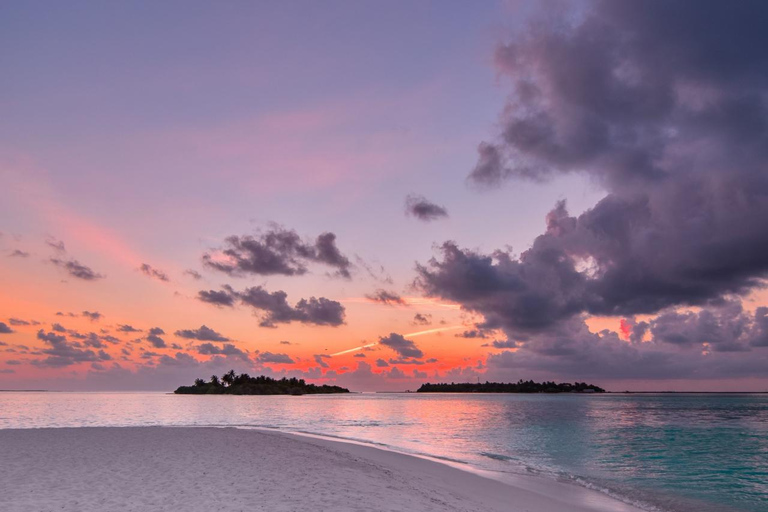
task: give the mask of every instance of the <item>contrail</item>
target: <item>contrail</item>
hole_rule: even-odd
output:
[[[403,335],[405,337],[414,337],[443,331],[456,329],[465,327],[462,325],[454,325],[456,326],[445,327],[432,329]]]
[[[457,325],[455,326],[445,327],[432,329],[418,332],[405,334],[403,337],[414,337],[443,331],[456,329],[465,327],[462,325]],[[349,349],[338,352],[330,355],[332,357],[341,355],[357,351],[377,345],[380,342],[374,342],[362,346]]]

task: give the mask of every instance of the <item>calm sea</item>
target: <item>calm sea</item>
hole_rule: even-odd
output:
[[[157,393],[30,393],[0,392],[0,428],[155,425],[232,426],[264,427],[343,438],[383,446],[400,451],[450,460],[470,468],[493,471],[501,478],[535,474],[587,486],[651,510],[678,512],[768,512],[768,395],[659,394],[655,395],[542,395],[364,394],[290,397],[182,396]]]

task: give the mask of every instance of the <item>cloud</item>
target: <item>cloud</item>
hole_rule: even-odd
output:
[[[415,325],[431,325],[432,321],[432,314],[426,314],[416,313],[412,322]]]
[[[437,258],[418,266],[416,285],[428,296],[455,301],[468,311],[484,316],[480,329],[503,329],[509,340],[524,342],[518,351],[493,356],[495,361],[550,362],[553,368],[567,369],[563,364],[536,351],[539,345],[552,348],[555,340],[583,361],[583,371],[591,371],[596,361],[615,364],[608,354],[619,354],[638,365],[628,373],[639,374],[647,358],[664,358],[673,373],[707,332],[717,340],[710,343],[709,361],[721,358],[724,368],[740,357],[745,364],[764,355],[754,353],[761,345],[739,330],[757,322],[730,303],[763,286],[768,275],[768,233],[762,220],[768,217],[768,175],[765,171],[768,143],[768,63],[761,49],[768,37],[761,24],[768,18],[768,4],[743,2],[736,10],[718,2],[700,2],[694,7],[683,2],[594,2],[577,17],[568,12],[539,18],[496,50],[497,69],[511,80],[511,95],[500,116],[501,129],[497,139],[480,144],[478,163],[467,179],[481,187],[497,187],[510,180],[544,181],[571,173],[581,173],[606,190],[603,198],[580,215],[571,215],[562,200],[546,216],[546,230],[518,257],[503,249],[485,254],[445,241]],[[611,316],[660,315],[654,321],[633,324],[632,340],[637,341],[651,332],[655,341],[648,346],[604,336],[592,340],[606,351],[601,357],[578,340],[591,339],[578,324],[588,315]],[[677,310],[692,307],[704,309],[698,313]],[[738,353],[752,347],[750,357]],[[577,337],[568,344],[565,334]]]
[[[114,343],[120,342],[118,339],[111,336],[100,336],[95,333],[91,332],[86,335],[81,335],[75,331],[69,331],[68,334],[72,336],[82,340],[83,345],[88,346],[93,348],[97,348],[102,349],[107,347],[105,342]]]
[[[166,273],[146,263],[142,263],[138,269],[145,275],[151,278],[159,280],[164,282],[168,282],[171,280]]]
[[[704,348],[705,351],[726,352],[738,352],[749,351],[751,347],[759,347],[768,346],[768,323],[766,319],[767,307],[758,307],[753,314],[745,312],[740,301],[731,299],[717,305],[694,312],[667,311],[653,319],[647,325],[650,330],[653,341],[686,347]],[[629,338],[636,344],[640,343],[639,336],[635,332],[635,338]]]
[[[15,318],[10,318],[9,321],[10,325],[15,326],[19,326],[38,325],[41,323],[40,322],[33,320],[29,320],[29,321],[21,319]]]
[[[286,354],[280,353],[262,352],[257,357],[257,361],[261,363],[284,364],[292,364],[296,362],[290,357]]]
[[[133,326],[126,324],[120,324],[122,325],[118,325],[117,331],[122,332],[130,333],[137,332],[141,332],[142,330],[143,329],[134,328]]]
[[[405,305],[406,303],[401,296],[394,292],[389,291],[382,289],[378,289],[372,294],[367,294],[366,298],[372,301],[381,303],[387,305]]]
[[[67,329],[60,324],[58,323],[54,323],[50,326],[53,331],[62,333],[67,332]]]
[[[199,280],[202,279],[202,275],[198,272],[192,269],[188,269],[183,272],[183,274],[188,276],[195,280]]]
[[[198,346],[197,349],[198,353],[204,355],[220,355],[231,356],[246,360],[248,359],[248,354],[234,345],[227,343],[220,347],[217,346],[210,343],[205,343]]]
[[[317,354],[313,356],[313,357],[316,363],[322,368],[329,368],[328,362],[327,364],[324,360],[325,359],[329,359],[330,357],[329,355],[323,354]]]
[[[237,298],[231,287],[225,287],[225,289],[221,291],[211,290],[206,291],[202,290],[198,292],[198,300],[221,307],[233,307]]]
[[[13,257],[28,258],[30,255],[30,253],[22,250],[16,249],[9,254],[9,257]]]
[[[37,359],[30,361],[34,365],[44,367],[65,367],[84,362],[102,361],[111,359],[110,355],[101,350],[97,353],[92,350],[79,348],[75,343],[69,342],[65,336],[51,332],[45,333],[42,329],[37,332],[37,338],[47,344],[50,348],[39,351],[43,354],[49,356],[42,359]]]
[[[263,313],[260,326],[265,327],[274,327],[278,324],[295,322],[326,326],[338,326],[344,324],[345,314],[345,309],[340,303],[323,297],[317,298],[313,297],[299,300],[294,307],[287,303],[287,294],[283,291],[268,292],[260,286],[245,289],[242,293],[225,287],[225,291],[245,305],[249,306]]]
[[[0,322],[0,334],[6,334],[13,333],[16,332],[12,329],[6,324],[2,322]]]
[[[385,360],[380,358],[378,359],[377,359],[375,363],[377,367],[388,367],[391,365]]]
[[[338,302],[323,298],[301,299],[294,307],[287,303],[287,294],[283,291],[269,292],[260,286],[248,288],[241,292],[235,291],[231,286],[224,286],[221,291],[200,291],[198,295],[199,300],[219,306],[233,306],[236,301],[264,313],[259,326],[266,327],[274,327],[278,324],[296,322],[319,325],[337,326],[344,324],[345,308]]]
[[[467,330],[455,335],[455,337],[459,337],[472,339],[477,338],[487,338],[489,334],[480,329],[473,329],[471,330]]]
[[[99,273],[94,271],[89,267],[80,263],[76,260],[72,259],[66,260],[51,257],[49,261],[68,272],[72,276],[81,280],[92,281],[105,278],[105,276]]]
[[[375,281],[388,284],[393,284],[393,280],[382,264],[377,263],[375,267],[364,260],[356,254],[355,258],[357,265],[363,268],[369,276]]]
[[[158,327],[154,327],[149,329],[149,333],[146,339],[155,348],[166,348],[166,343],[164,339],[160,337],[160,336],[165,334],[164,330]]]
[[[64,242],[52,237],[48,237],[44,242],[57,253],[62,254],[66,253],[66,250]]]
[[[448,217],[448,213],[445,208],[429,201],[422,196],[414,195],[407,195],[405,202],[405,206],[407,215],[413,216],[418,219],[427,222],[439,219],[439,218]]]
[[[417,347],[413,341],[405,338],[401,335],[396,333],[392,333],[385,337],[380,337],[379,344],[386,346],[392,349],[402,358],[422,358],[424,355],[422,351]]]
[[[255,275],[302,275],[308,271],[307,263],[319,263],[335,269],[335,275],[345,278],[350,278],[351,261],[339,251],[336,245],[336,235],[328,232],[319,235],[313,243],[303,241],[295,231],[274,226],[268,231],[255,236],[231,236],[227,238],[223,249],[203,254],[203,263],[208,267],[234,276]]]
[[[92,321],[96,321],[100,320],[103,316],[100,312],[95,311],[93,312],[88,311],[84,311],[83,310],[82,315],[88,318]]]
[[[717,328],[719,334],[702,336],[693,341],[662,337],[645,342],[631,343],[620,339],[616,333],[609,331],[591,333],[581,319],[574,318],[547,332],[538,334],[515,351],[503,351],[497,354],[490,354],[487,359],[488,379],[508,379],[516,376],[533,378],[583,379],[586,373],[590,379],[611,381],[634,380],[652,380],[707,379],[768,377],[768,354],[763,348],[754,350],[746,358],[742,349],[734,350],[728,346],[733,342],[728,331],[728,324],[721,322]],[[752,325],[737,343],[744,344],[760,338],[757,334],[759,330],[752,331]],[[715,344],[726,350],[716,351]],[[726,318],[737,319],[727,313]]]
[[[490,344],[495,348],[500,348],[498,349],[509,348],[515,348],[518,346],[516,342],[511,340],[495,340]]]
[[[174,334],[179,337],[187,339],[192,339],[200,341],[212,341],[223,342],[231,340],[210,328],[204,325],[202,325],[199,329],[185,330],[177,330]]]

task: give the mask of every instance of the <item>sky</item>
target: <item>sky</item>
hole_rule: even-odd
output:
[[[294,376],[364,391],[417,389],[422,382],[547,380],[586,381],[614,390],[767,391],[768,387],[768,168],[768,32],[768,4],[759,1],[602,2],[192,2],[4,2],[0,7],[0,367],[0,389],[109,390],[165,390],[229,370],[274,376]]]

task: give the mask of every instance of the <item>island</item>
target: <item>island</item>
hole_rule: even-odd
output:
[[[525,382],[521,379],[516,383],[498,383],[494,382],[476,383],[438,383],[434,384],[428,383],[423,384],[417,391],[423,393],[433,392],[450,393],[605,393],[604,389],[594,385],[582,382],[570,383],[564,383],[546,382],[538,383],[531,380]]]
[[[178,394],[217,394],[240,395],[293,395],[316,394],[349,393],[348,389],[338,386],[308,384],[303,379],[289,378],[276,379],[264,376],[252,377],[246,373],[238,375],[232,370],[225,374],[219,379],[215,374],[207,381],[197,378],[193,386],[180,386],[173,393]]]

